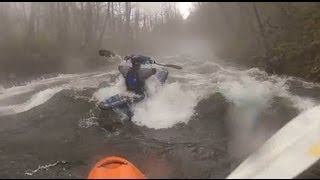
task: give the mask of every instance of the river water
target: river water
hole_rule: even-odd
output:
[[[225,178],[249,155],[288,122],[300,113],[317,105],[320,99],[320,84],[311,83],[292,77],[269,75],[256,68],[249,69],[237,68],[215,57],[206,57],[185,55],[158,57],[157,61],[164,63],[172,63],[182,66],[183,70],[169,69],[169,79],[163,86],[152,78],[147,81],[147,90],[150,97],[139,103],[134,108],[134,115],[131,122],[127,121],[124,116],[118,113],[100,111],[96,104],[105,98],[125,91],[124,81],[117,70],[118,61],[97,71],[79,74],[61,74],[55,77],[47,78],[41,78],[16,86],[8,88],[0,87],[0,159],[2,163],[0,167],[0,175],[4,178],[86,178],[92,166],[102,157],[114,155],[121,156],[132,162],[149,178]]]

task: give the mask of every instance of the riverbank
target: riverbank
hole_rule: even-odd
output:
[[[268,53],[273,55],[268,57],[264,55],[257,53],[255,55],[235,56],[224,55],[218,56],[228,62],[231,62],[235,64],[240,67],[251,68],[258,68],[261,70],[266,71],[266,68],[271,59],[274,58],[278,59],[279,61],[281,71],[273,74],[280,75],[291,76],[303,79],[303,80],[315,83],[320,82],[320,53],[316,51],[319,48],[306,48],[301,49],[299,53],[294,53],[295,49],[288,49],[280,53],[273,51]]]

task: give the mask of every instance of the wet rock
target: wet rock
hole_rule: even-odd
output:
[[[113,111],[111,110],[100,110],[98,119],[97,120],[98,123],[100,127],[108,131],[108,132],[112,132],[112,133],[117,131],[123,124],[119,119],[118,115]]]
[[[218,117],[216,116],[222,117],[226,110],[228,106],[228,103],[224,97],[221,93],[216,93],[212,95],[209,98],[201,100],[197,105],[195,109],[199,116],[204,117]]]

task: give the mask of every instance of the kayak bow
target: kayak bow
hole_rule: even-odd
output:
[[[123,158],[115,156],[110,156],[112,157],[107,157],[101,160],[97,163],[95,165],[91,170],[87,178],[88,179],[146,179],[146,178],[143,173],[140,172],[140,170],[127,160]]]

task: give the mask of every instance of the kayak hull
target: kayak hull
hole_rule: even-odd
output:
[[[123,105],[128,104],[129,98],[125,96],[121,96],[120,94],[116,94],[116,95],[106,98],[105,100],[99,103],[99,108],[103,110],[108,110],[113,108],[122,106]]]

